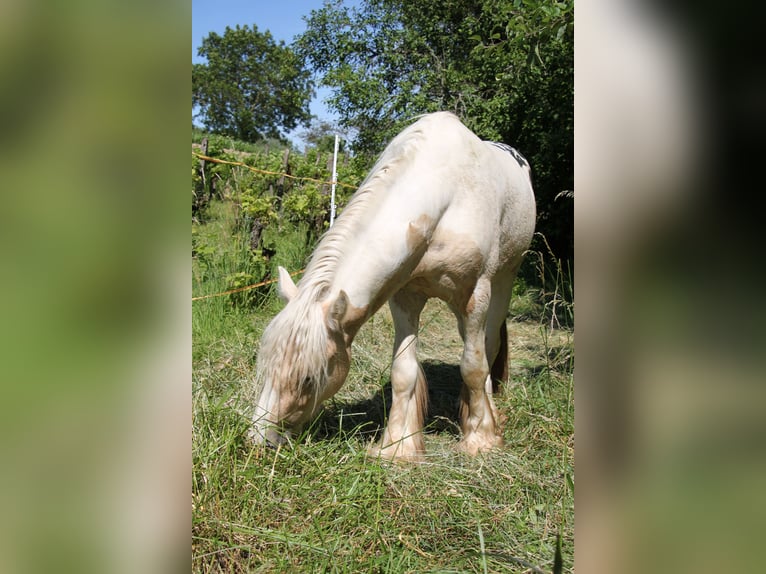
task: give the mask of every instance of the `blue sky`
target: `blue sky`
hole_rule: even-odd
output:
[[[227,26],[232,27],[239,25],[256,25],[260,31],[269,30],[277,41],[282,40],[287,44],[291,43],[295,36],[303,32],[306,26],[302,16],[307,16],[311,11],[322,7],[324,0],[192,0],[192,62],[204,61],[197,57],[197,50],[203,39],[211,32],[222,34]],[[316,96],[310,105],[311,113],[323,119],[332,121],[336,117],[328,111],[321,99],[328,97],[328,89],[318,89]],[[358,4],[357,0],[346,0],[346,4],[353,5]],[[304,129],[300,128],[296,131],[300,133]]]

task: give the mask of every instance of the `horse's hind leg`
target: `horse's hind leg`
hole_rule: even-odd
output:
[[[488,358],[488,349],[493,361],[498,351],[499,340],[496,334],[492,340],[488,341],[486,335],[488,326],[499,334],[500,326],[495,317],[489,317],[491,289],[489,281],[480,279],[459,320],[462,325],[464,348],[460,367],[463,380],[460,414],[463,438],[458,445],[458,449],[469,454],[473,454],[503,445],[498,413],[492,398],[493,385]]]
[[[493,383],[493,393],[497,395],[502,384],[507,382],[509,374],[508,339],[506,319],[516,273],[515,268],[509,273],[496,275],[493,279],[491,289],[492,289],[486,324],[487,355],[491,366],[491,375]]]
[[[417,360],[417,336],[419,317],[427,299],[421,295],[401,290],[389,302],[395,326],[395,340],[391,376],[393,398],[386,428],[381,441],[370,449],[370,454],[390,459],[420,460],[425,452],[422,430],[428,400],[425,376]]]
[[[492,284],[492,293],[486,321],[486,349],[488,361],[491,365],[490,373],[491,381],[491,391],[494,396],[501,390],[501,385],[508,381],[509,369],[508,336],[506,322],[506,318],[512,291],[515,273],[505,276],[496,276]],[[493,401],[489,401],[494,410],[493,415],[497,424],[503,426],[507,418],[497,411]]]
[[[508,341],[507,327],[504,319],[500,326],[498,337],[498,350],[491,368],[491,376],[493,385],[492,389],[494,395],[500,391],[501,384],[508,382],[509,370]]]

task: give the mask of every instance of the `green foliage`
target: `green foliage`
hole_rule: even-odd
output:
[[[520,319],[538,318],[551,327],[574,327],[574,279],[570,265],[555,258],[551,252],[545,237],[537,232],[534,244],[542,246],[543,250],[529,249],[514,287],[514,295],[510,311],[512,317]]]
[[[310,116],[308,105],[314,90],[310,76],[293,50],[281,41],[277,44],[269,31],[260,33],[255,25],[251,28],[246,26],[227,27],[222,37],[213,31],[203,40],[197,54],[208,61],[192,65],[192,105],[200,108],[199,116],[206,128],[214,132],[251,142],[267,138],[280,138],[280,130],[288,131],[308,122]]]
[[[299,191],[289,194],[283,202],[284,209],[293,217],[297,219],[311,219],[325,212],[327,208],[327,198],[322,196],[315,185],[306,185],[301,187]]]
[[[207,136],[209,157],[245,165],[235,165],[205,161],[205,186],[202,177],[202,162],[192,154],[192,252],[196,279],[218,292],[249,286],[275,277],[277,264],[292,270],[299,270],[304,266],[312,248],[329,223],[331,176],[329,168],[332,156],[314,146],[304,154],[271,144],[248,145],[224,136],[216,136],[193,130],[193,138],[200,142]],[[338,178],[344,184],[336,188],[336,202],[340,210],[365,174],[367,166],[342,154],[338,161]],[[262,305],[273,290],[270,285],[231,294],[223,298],[230,306],[246,308]],[[224,249],[210,238],[224,235],[231,238]],[[285,171],[295,178],[309,178],[317,181],[289,178],[282,175]]]
[[[203,140],[207,139],[208,143],[208,155],[216,157],[223,153],[233,151],[251,153],[260,153],[273,148],[285,147],[285,142],[280,138],[267,138],[254,142],[246,142],[227,135],[213,133],[193,126],[192,131],[192,144],[201,144]]]
[[[246,227],[255,220],[264,226],[276,226],[304,224],[315,239],[324,229],[329,217],[331,186],[331,153],[312,147],[305,154],[290,152],[285,165],[285,148],[272,148],[272,152],[264,150],[257,154],[226,153],[220,154],[221,158],[243,163],[256,169],[251,170],[246,167],[217,164],[211,172],[219,178],[222,196],[233,198],[239,204],[243,218],[242,224]],[[336,186],[336,204],[342,207],[366,174],[367,165],[341,154],[338,160],[338,180],[342,185]],[[293,177],[283,177],[284,172]]]
[[[256,195],[252,188],[247,188],[241,196],[241,204],[243,214],[252,219],[257,219],[264,222],[272,221],[277,219],[278,215],[275,209],[275,196]]]
[[[296,49],[316,73],[321,84],[333,90],[327,104],[339,114],[341,126],[359,132],[354,144],[356,153],[374,155],[415,115],[440,110],[452,110],[481,137],[505,142],[517,147],[531,163],[539,213],[538,230],[544,232],[557,259],[573,259],[573,202],[555,199],[560,192],[573,189],[573,0],[423,0],[415,3],[402,0],[364,0],[358,9],[346,7],[338,0],[312,12],[307,19],[307,31],[296,40]]]

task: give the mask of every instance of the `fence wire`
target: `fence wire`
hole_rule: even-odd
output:
[[[222,292],[192,297],[192,301],[200,300],[236,293],[241,292],[274,283],[278,281],[278,278],[273,278],[258,283],[229,290]],[[290,274],[291,278],[304,272],[305,269],[301,270]]]
[[[301,176],[295,176],[285,173],[266,170],[254,167],[238,161],[224,160],[200,154],[192,151],[192,155],[204,161],[209,162],[230,165],[243,167],[253,172],[257,173],[284,177],[295,180],[304,181],[310,181],[315,183],[331,185],[333,184],[352,189],[356,189],[356,186],[336,181],[329,181],[313,178]]]
[[[335,185],[356,190],[356,186],[336,181],[329,181],[303,176],[295,176],[282,172],[277,172],[265,170],[248,165],[243,162],[237,161],[225,160],[208,156],[192,151],[192,155],[207,162],[223,164],[242,167],[256,173],[268,175],[284,177],[299,181],[308,181],[320,184]],[[273,278],[258,283],[229,290],[222,292],[192,297],[192,301],[201,300],[246,291],[277,282],[279,278]],[[295,276],[303,273],[305,269],[289,274]]]

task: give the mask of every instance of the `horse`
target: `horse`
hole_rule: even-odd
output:
[[[392,403],[382,438],[368,448],[369,454],[390,460],[422,461],[424,457],[423,425],[428,401],[425,375],[417,359],[418,318],[428,298],[443,299],[456,317],[462,340],[460,414],[462,437],[455,448],[471,455],[502,445],[501,419],[492,397],[508,374],[508,344],[505,320],[517,271],[534,234],[536,211],[529,163],[511,146],[481,140],[450,112],[438,112],[422,116],[396,136],[386,147],[333,226],[322,236],[297,286],[284,268],[279,267],[278,292],[287,303],[263,331],[255,372],[255,388],[262,387],[253,414],[250,438],[256,443],[277,446],[290,440],[344,384],[351,362],[351,344],[360,327],[387,301],[396,330],[391,369]]]

